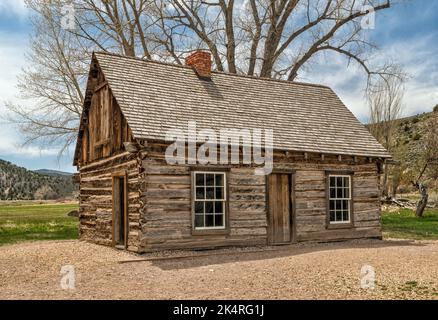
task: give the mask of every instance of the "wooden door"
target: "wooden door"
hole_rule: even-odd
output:
[[[128,226],[128,214],[127,210],[128,206],[127,199],[127,178],[125,174],[113,176],[112,192],[113,202],[113,232],[112,236],[113,240],[113,246],[127,248]]]
[[[292,174],[283,174],[273,173],[268,178],[268,204],[269,208],[268,235],[268,240],[269,244],[281,244],[290,243],[292,240],[292,198],[291,194],[292,186]]]

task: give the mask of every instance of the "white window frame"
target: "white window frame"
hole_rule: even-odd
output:
[[[193,230],[225,230],[227,226],[227,220],[226,222],[227,216],[226,212],[227,200],[227,173],[222,171],[193,171],[192,188],[192,194],[193,200],[192,204],[193,206],[192,211],[193,217],[192,221],[193,225]],[[199,201],[206,202],[216,202],[221,201],[223,204],[223,213],[222,211],[223,219],[223,226],[203,227],[196,227],[195,222],[196,224],[196,209],[195,211],[196,202],[201,202]],[[196,191],[198,187],[196,183],[196,174],[202,174],[223,175],[223,199],[216,199],[216,192],[214,192],[214,199],[197,199]],[[205,188],[204,193],[206,196],[206,191],[207,185],[202,186]],[[216,175],[213,187],[216,188]],[[204,208],[204,220],[206,215],[205,211],[205,205]],[[216,213],[212,213],[213,217],[217,214]]]
[[[328,177],[329,181],[328,182],[328,202],[329,200],[328,206],[328,210],[329,218],[328,216],[329,223],[333,225],[340,224],[350,224],[352,220],[351,214],[352,212],[351,208],[352,206],[352,179],[351,175],[334,174],[330,174]],[[349,197],[347,198],[332,198],[331,195],[331,178],[340,178],[348,178],[349,184],[348,189],[349,193]],[[330,202],[333,201],[347,201],[348,205],[348,220],[338,221],[332,221],[331,218],[331,212],[334,210],[330,210]],[[337,186],[335,186],[335,195],[337,195]],[[335,215],[335,220],[336,218],[336,208],[334,211]]]

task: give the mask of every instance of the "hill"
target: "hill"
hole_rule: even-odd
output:
[[[396,144],[396,148],[399,148],[403,146],[407,146],[407,149],[412,150],[412,149],[417,150],[422,141],[425,134],[426,122],[430,117],[433,113],[424,113],[413,116],[396,120],[395,121],[396,125],[395,138]]]
[[[393,139],[394,143],[391,152],[395,160],[400,161],[399,165],[390,167],[389,176],[389,190],[392,195],[397,194],[397,189],[404,193],[417,192],[411,182],[417,180],[424,167],[425,162],[423,157],[426,153],[426,148],[430,145],[429,141],[431,136],[431,127],[438,117],[438,105],[433,111],[395,120],[394,121]],[[434,165],[430,165],[421,177],[421,181],[427,186],[432,189],[437,187],[438,170],[438,166]]]
[[[404,162],[408,168],[413,166],[414,163],[417,159],[419,154],[421,154],[424,147],[424,140],[426,137],[428,129],[427,123],[437,111],[433,112],[425,113],[409,117],[396,120],[395,132],[394,132],[396,144],[395,145],[395,157]]]
[[[72,173],[60,171],[47,169],[39,169],[33,171],[42,175],[60,177],[72,177],[73,174]]]
[[[73,183],[71,174],[62,172],[43,169],[36,172],[15,165],[7,161],[0,160],[0,200],[42,200],[66,198],[72,198],[78,187]]]

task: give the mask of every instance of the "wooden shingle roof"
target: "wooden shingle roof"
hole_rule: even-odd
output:
[[[196,121],[197,129],[210,128],[218,131],[222,128],[272,129],[274,136],[274,148],[284,150],[387,158],[391,156],[346,107],[335,93],[329,87],[253,77],[235,75],[221,72],[212,72],[211,81],[199,79],[191,67],[174,65],[105,53],[95,53],[95,57],[136,139],[145,139],[164,140],[167,130],[173,128],[187,129],[187,121]]]

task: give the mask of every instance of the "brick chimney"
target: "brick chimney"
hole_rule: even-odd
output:
[[[192,67],[200,78],[204,78],[209,79],[211,78],[211,65],[212,65],[210,52],[203,51],[199,50],[197,50],[191,54],[185,59],[186,61],[186,65]]]

